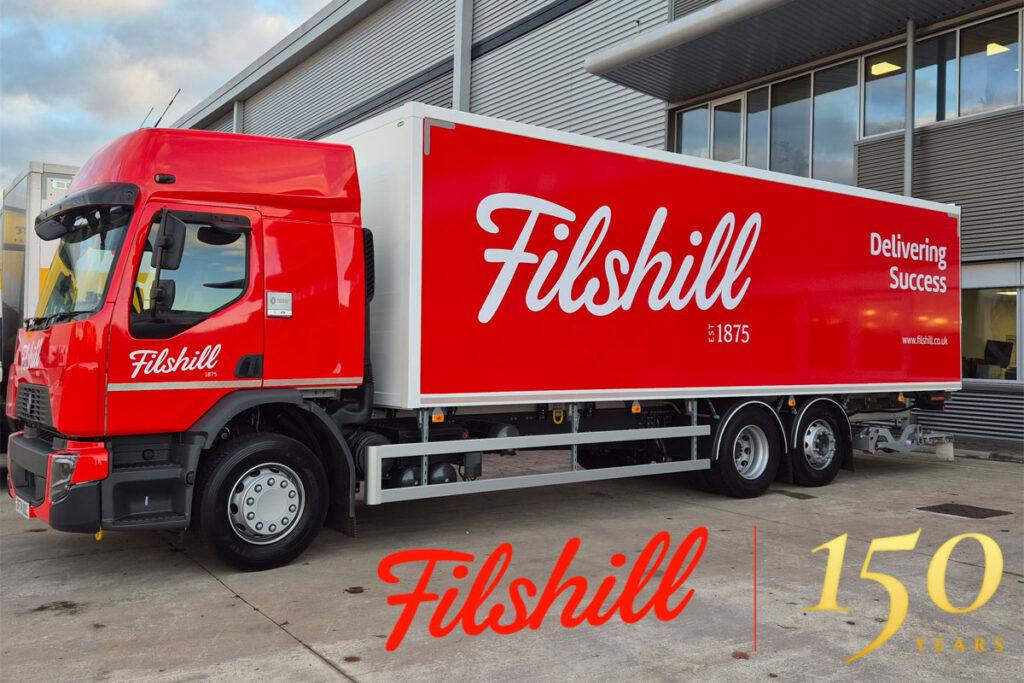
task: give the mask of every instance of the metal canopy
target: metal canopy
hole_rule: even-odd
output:
[[[920,27],[988,7],[1008,4],[1003,0],[722,0],[584,60],[587,71],[669,102],[679,102],[831,55],[904,34],[907,20],[912,18]]]

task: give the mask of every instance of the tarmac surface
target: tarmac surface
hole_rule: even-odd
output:
[[[842,471],[832,486],[814,489],[777,483],[760,499],[734,500],[698,490],[685,477],[668,475],[360,507],[360,535],[356,540],[327,529],[293,565],[260,573],[240,573],[219,562],[188,534],[180,546],[172,536],[154,533],[108,533],[103,540],[52,531],[41,522],[19,518],[7,497],[0,498],[0,680],[99,680],[599,681],[752,680],[1012,680],[1024,669],[1024,464],[965,456],[946,463],[932,455],[857,455],[855,472]],[[672,546],[632,604],[637,611],[652,598],[674,608],[691,588],[691,599],[673,619],[652,611],[630,624],[622,619],[630,601],[601,625],[562,626],[561,615],[572,589],[564,590],[535,629],[467,635],[464,623],[481,623],[495,604],[505,605],[504,625],[514,617],[508,585],[516,578],[529,578],[542,592],[567,542],[578,537],[581,543],[562,581],[581,575],[589,584],[581,609],[589,604],[607,576],[616,579],[601,614],[622,594],[638,556],[656,534],[666,531]],[[507,572],[477,612],[441,638],[427,632],[437,603],[422,603],[396,650],[385,649],[403,609],[387,597],[412,592],[425,568],[424,560],[396,566],[397,585],[380,580],[377,566],[392,553],[429,547],[475,555],[465,579],[452,574],[458,562],[438,561],[427,591],[440,595],[460,589],[442,626],[452,621],[489,553],[506,542],[514,548]],[[858,578],[872,539],[912,534],[921,529],[913,550],[874,552],[867,571],[889,574],[907,588],[908,610],[902,625],[887,641],[850,663],[844,663],[877,639],[889,615],[889,598],[881,582]],[[836,603],[849,611],[806,611],[822,599],[826,563],[847,534]],[[689,553],[680,569],[692,569],[684,584],[669,592],[679,575],[668,560],[692,531],[707,528],[707,544],[698,561]],[[1007,513],[978,519],[921,508],[950,503]],[[939,550],[949,539],[969,532],[993,539],[987,558],[975,537],[957,541],[945,563]],[[938,608],[944,593],[953,609],[969,608],[982,591],[990,596],[982,605],[960,614]],[[507,472],[545,456],[523,454],[500,461]],[[610,562],[618,552],[626,556],[620,567]],[[524,597],[531,610],[539,598]]]

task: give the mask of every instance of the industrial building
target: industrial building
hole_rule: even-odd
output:
[[[1022,103],[1022,3],[985,0],[440,0],[335,0],[176,122],[175,126],[316,140],[410,100],[644,146],[960,205],[962,209],[962,330],[963,388],[941,413],[920,416],[927,426],[969,436],[1024,440],[1024,385],[1018,373],[1024,278],[1024,107]]]

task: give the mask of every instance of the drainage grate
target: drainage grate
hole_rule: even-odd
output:
[[[1011,512],[954,503],[945,503],[942,504],[917,508],[919,510],[974,519],[982,519],[999,516],[1012,514]]]

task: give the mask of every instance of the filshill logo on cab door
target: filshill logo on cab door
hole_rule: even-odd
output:
[[[132,379],[136,378],[140,373],[145,375],[158,374],[165,374],[198,370],[211,370],[216,366],[221,348],[220,344],[206,346],[201,350],[196,350],[190,354],[187,346],[182,348],[176,357],[171,358],[169,348],[158,350],[136,350],[128,354],[133,366]]]

